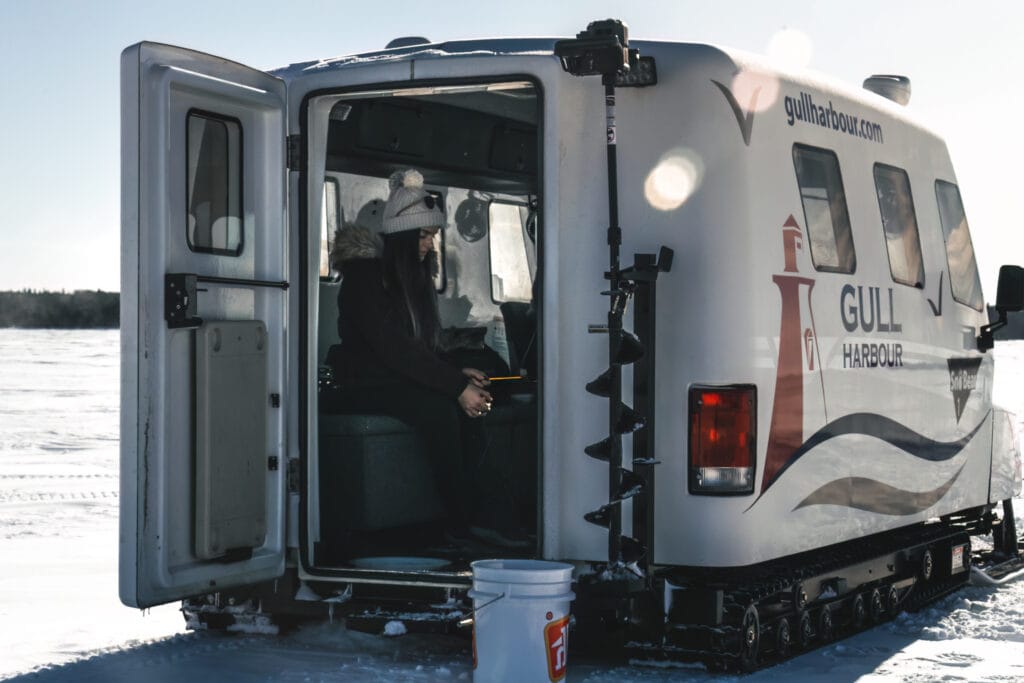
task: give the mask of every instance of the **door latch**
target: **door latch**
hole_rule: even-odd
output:
[[[202,319],[197,316],[197,275],[181,273],[165,273],[165,318],[169,328],[195,328],[202,325]]]

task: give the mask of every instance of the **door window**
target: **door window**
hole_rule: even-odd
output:
[[[193,110],[188,113],[186,133],[187,163],[187,237],[189,246],[193,251],[232,255],[239,255],[243,249],[242,208],[242,130],[239,120]]]

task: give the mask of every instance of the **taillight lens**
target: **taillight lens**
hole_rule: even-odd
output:
[[[749,494],[753,492],[756,457],[756,388],[751,385],[722,387],[692,387],[689,392],[689,492],[693,494]]]

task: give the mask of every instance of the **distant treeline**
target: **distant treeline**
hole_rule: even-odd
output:
[[[25,290],[17,292],[0,292],[0,327],[43,328],[119,328],[119,293],[111,292],[79,290],[71,293]]]

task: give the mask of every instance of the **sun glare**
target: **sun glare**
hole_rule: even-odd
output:
[[[810,64],[813,51],[813,44],[810,38],[803,32],[794,28],[783,28],[775,33],[768,43],[767,52],[770,57],[787,67],[797,69],[806,68]]]
[[[733,79],[731,91],[740,107],[747,112],[763,112],[772,107],[778,99],[779,87],[779,80],[771,75],[743,69]]]
[[[645,181],[644,188],[645,197],[653,208],[663,211],[673,210],[684,204],[701,183],[704,169],[700,157],[692,150],[680,148],[666,153],[648,175]]]

